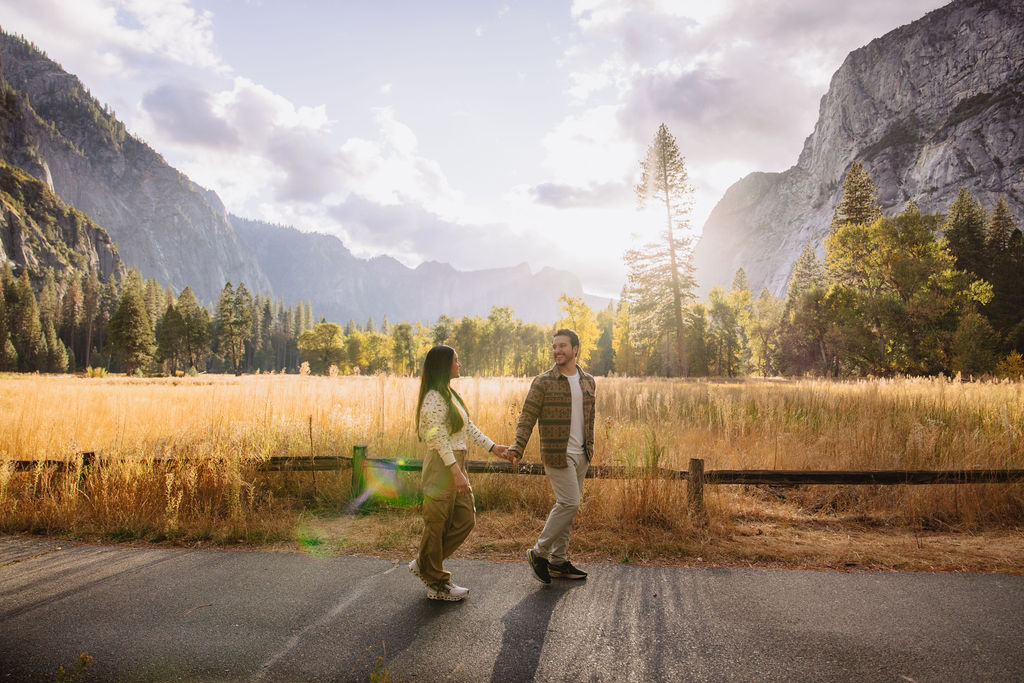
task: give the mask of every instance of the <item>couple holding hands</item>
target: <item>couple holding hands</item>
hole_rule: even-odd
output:
[[[427,597],[435,600],[460,601],[468,594],[468,589],[454,584],[441,563],[465,541],[475,524],[475,509],[472,489],[464,471],[467,441],[514,464],[522,457],[535,425],[539,424],[541,457],[556,500],[537,542],[526,554],[534,575],[541,583],[550,583],[552,578],[584,579],[588,574],[572,565],[567,556],[571,526],[580,504],[583,482],[593,454],[594,436],[595,379],[576,365],[580,339],[573,330],[559,329],[552,338],[553,368],[533,379],[521,411],[512,446],[496,445],[470,421],[465,404],[449,382],[459,376],[460,363],[455,349],[444,345],[432,347],[424,362],[417,409],[418,435],[429,447],[422,471],[424,529],[418,556],[409,563],[409,570],[427,585]]]

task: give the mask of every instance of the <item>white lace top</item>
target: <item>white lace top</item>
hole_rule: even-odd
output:
[[[447,421],[448,407],[442,395],[437,390],[430,390],[424,397],[420,412],[419,434],[431,450],[436,450],[446,466],[450,466],[456,462],[454,451],[467,449],[467,436],[473,443],[486,451],[490,451],[495,442],[482,433],[469,419],[458,400],[453,399],[453,403],[464,419],[464,427],[459,431],[451,435]]]

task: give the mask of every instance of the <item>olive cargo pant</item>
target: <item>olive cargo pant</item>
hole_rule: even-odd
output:
[[[475,525],[475,508],[473,494],[461,495],[456,493],[450,469],[445,465],[436,451],[431,451],[424,460],[422,474],[423,499],[422,510],[424,525],[417,561],[419,570],[428,586],[443,587],[450,579],[451,574],[443,569],[442,564],[466,539]],[[454,452],[459,467],[464,469],[466,450],[459,450]]]

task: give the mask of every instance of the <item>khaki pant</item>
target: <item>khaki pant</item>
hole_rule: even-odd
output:
[[[548,516],[546,523],[534,548],[534,553],[547,559],[554,564],[562,564],[567,561],[569,540],[572,524],[580,505],[584,480],[590,465],[585,455],[567,454],[567,467],[563,468],[545,467],[545,472],[551,484],[556,501]]]
[[[424,526],[417,563],[427,585],[433,587],[442,587],[450,580],[451,574],[443,569],[442,564],[466,539],[475,525],[475,505],[472,493],[465,495],[456,493],[450,468],[445,465],[436,451],[431,451],[424,460],[422,474],[422,484],[424,496],[422,511]],[[456,461],[465,474],[464,466],[466,450],[455,451]]]

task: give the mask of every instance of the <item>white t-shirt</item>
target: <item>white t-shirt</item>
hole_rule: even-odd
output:
[[[565,375],[569,382],[572,403],[571,414],[570,433],[566,453],[574,455],[583,455],[585,443],[584,438],[584,422],[583,399],[579,371],[570,376]]]

